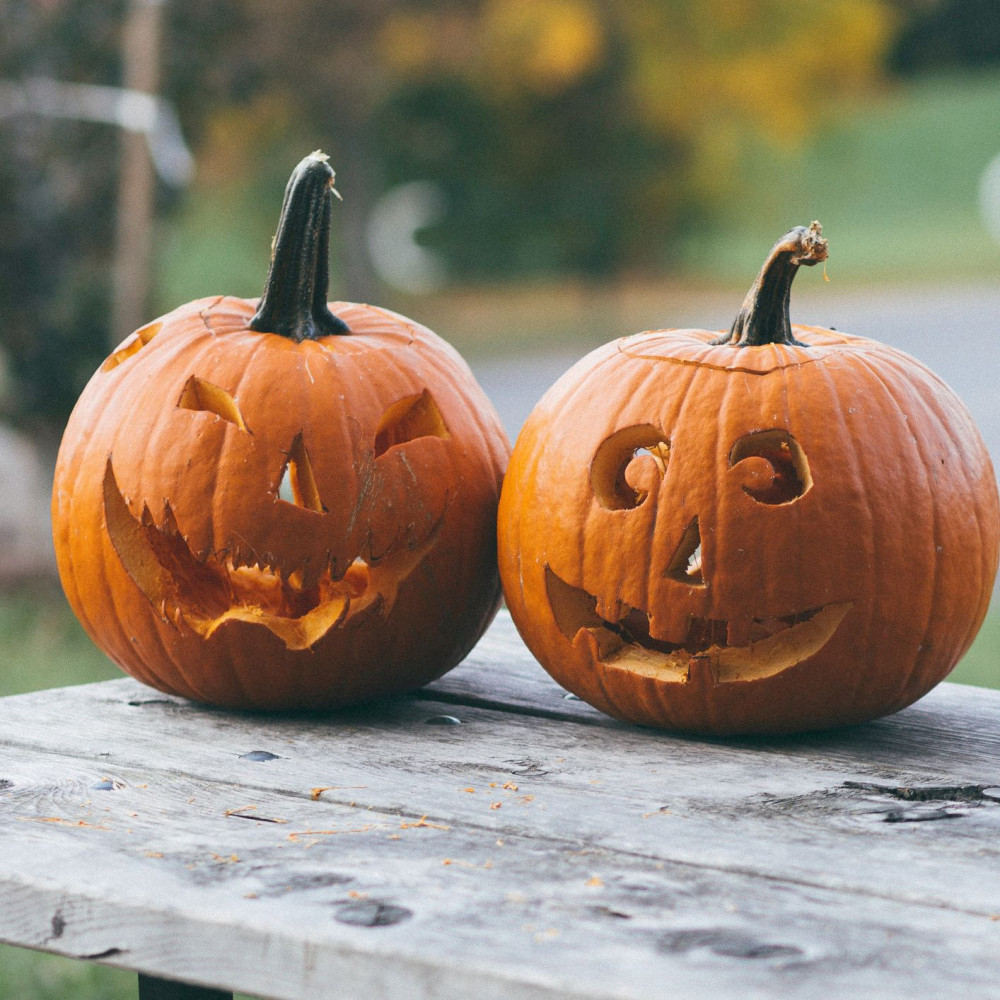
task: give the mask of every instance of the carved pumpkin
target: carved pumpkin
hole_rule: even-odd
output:
[[[729,334],[667,329],[627,337],[592,352],[562,377],[538,404],[518,437],[502,491],[499,516],[500,570],[510,611],[529,648],[556,680],[588,702],[623,720],[704,733],[774,732],[812,729],[865,720],[905,707],[943,678],[968,648],[986,612],[997,567],[1000,518],[995,477],[984,444],[963,404],[930,370],[898,351],[867,339],[788,323],[789,290],[797,267],[826,259],[826,244],[816,224],[791,231],[775,246]]]
[[[52,511],[59,571],[69,602],[96,644],[126,671],[159,689],[221,706],[276,709],[329,707],[421,685],[459,663],[487,626],[499,604],[494,527],[502,472],[509,450],[499,419],[458,354],[429,330],[397,314],[367,305],[326,301],[328,236],[333,172],[320,154],[301,162],[289,182],[264,296],[258,302],[221,296],[187,304],[134,333],[107,359],[85,389],[66,427],[55,474]]]

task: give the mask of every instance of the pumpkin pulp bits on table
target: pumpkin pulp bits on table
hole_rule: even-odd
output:
[[[965,406],[939,378],[912,357],[869,339],[789,323],[790,288],[798,267],[826,260],[827,244],[817,223],[791,230],[774,246],[729,333],[662,329],[619,339],[589,354],[565,374],[538,403],[518,437],[504,483],[499,512],[500,569],[510,613],[531,651],[560,684],[610,715],[648,725],[715,734],[809,730],[867,720],[908,706],[942,679],[969,647],[987,611],[997,567],[1000,514],[995,476],[984,444]]]
[[[57,462],[51,508],[60,578],[72,608],[96,644],[129,674],[159,689],[225,707],[262,709],[325,708],[421,686],[457,664],[481,636],[500,604],[494,520],[509,445],[498,417],[458,352],[424,327],[389,310],[327,299],[329,233],[334,174],[321,153],[300,162],[287,187],[262,300],[218,296],[189,303],[135,332],[104,362],[83,391],[66,427]]]

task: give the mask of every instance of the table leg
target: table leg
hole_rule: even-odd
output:
[[[138,976],[138,992],[139,1000],[233,1000],[233,994],[227,991],[211,988],[189,985],[145,975],[141,973]]]

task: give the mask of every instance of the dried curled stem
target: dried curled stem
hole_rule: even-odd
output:
[[[805,346],[793,336],[789,314],[790,292],[795,275],[800,266],[813,266],[828,258],[828,242],[822,235],[822,227],[816,220],[807,227],[796,227],[788,232],[775,244],[744,301],[740,311],[727,334],[712,343],[742,347],[779,344]]]

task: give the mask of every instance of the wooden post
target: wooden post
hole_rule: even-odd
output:
[[[116,345],[146,320],[150,287],[153,227],[155,204],[155,178],[146,133],[125,127],[122,133],[122,147],[116,228],[111,335],[111,346]],[[160,46],[163,0],[130,0],[123,32],[123,88],[154,94],[159,88],[160,64]]]

